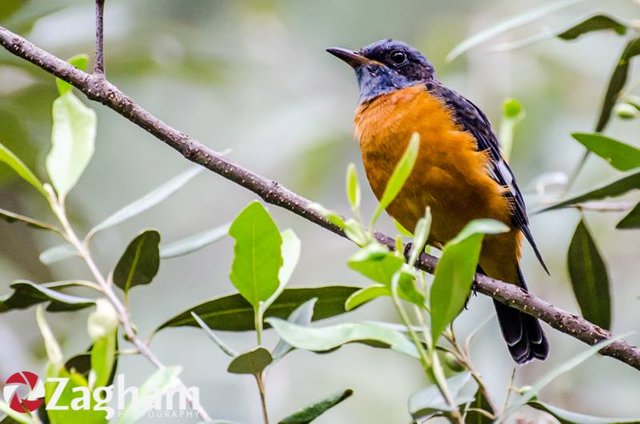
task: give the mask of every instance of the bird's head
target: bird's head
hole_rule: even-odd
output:
[[[355,70],[360,88],[360,102],[368,101],[380,95],[428,81],[433,79],[435,74],[434,68],[429,62],[418,50],[403,42],[390,39],[384,39],[371,44],[356,51],[340,48],[329,48],[327,51],[350,65]]]

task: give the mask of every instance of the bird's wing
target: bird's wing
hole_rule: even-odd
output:
[[[460,127],[473,135],[476,140],[478,150],[487,151],[490,157],[490,167],[488,171],[494,180],[509,190],[504,193],[510,200],[513,207],[512,224],[522,232],[531,245],[538,259],[548,274],[548,270],[538,249],[528,226],[528,218],[523,197],[519,189],[514,175],[501,153],[499,142],[488,118],[476,105],[464,97],[442,85],[433,86],[432,91],[447,104],[451,111],[455,120]]]

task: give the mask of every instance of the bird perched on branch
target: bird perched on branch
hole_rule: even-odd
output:
[[[387,209],[388,213],[406,228],[412,231],[428,206],[431,210],[432,222],[429,243],[440,247],[453,238],[473,219],[490,218],[508,224],[510,232],[485,237],[479,260],[479,270],[488,276],[527,288],[519,265],[523,235],[529,241],[542,265],[546,269],[529,229],[525,205],[513,174],[501,153],[499,143],[488,119],[478,107],[437,80],[434,68],[420,52],[403,42],[385,39],[355,51],[333,47],[327,51],[350,65],[355,71],[360,89],[360,101],[355,118],[356,131],[368,180],[376,196],[381,197],[396,164],[406,149],[412,134],[416,131],[420,136],[420,149],[414,169],[399,194]],[[516,363],[522,364],[534,359],[544,360],[548,354],[548,342],[536,318],[494,301],[499,323],[510,353]]]

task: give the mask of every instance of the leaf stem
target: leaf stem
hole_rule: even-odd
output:
[[[258,307],[254,309],[254,323],[256,331],[257,340],[257,344],[261,346],[262,344],[263,322],[263,317],[262,308],[263,307],[259,306]]]
[[[509,404],[509,401],[512,393],[515,389],[513,384],[515,379],[516,371],[516,367],[514,367],[512,371],[506,393],[502,411],[506,411]]]
[[[482,377],[477,371],[472,364],[468,347],[461,347],[451,327],[451,331],[446,331],[444,334],[445,337],[453,347],[455,351],[454,354],[456,358],[469,372],[474,380],[476,381],[484,398],[494,414],[498,414],[498,410]],[[491,415],[487,411],[483,411],[485,415]],[[497,417],[492,416],[492,420]]]
[[[261,372],[254,375],[256,380],[257,385],[260,397],[262,411],[264,424],[269,424],[268,411],[266,401],[266,392],[265,387],[264,374],[265,373]]]

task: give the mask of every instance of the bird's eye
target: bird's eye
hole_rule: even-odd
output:
[[[389,58],[394,64],[401,64],[405,62],[407,58],[405,53],[401,51],[397,50],[390,53]]]

